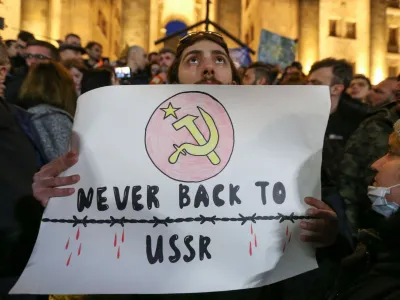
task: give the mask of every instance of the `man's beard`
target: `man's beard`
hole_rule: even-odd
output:
[[[199,81],[194,84],[212,84],[219,85],[223,84],[222,82],[218,80],[213,76],[211,77],[204,77]]]

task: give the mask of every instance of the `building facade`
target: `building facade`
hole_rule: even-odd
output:
[[[257,51],[261,28],[298,40],[297,58],[303,63],[305,71],[309,70],[314,61],[327,57],[347,58],[354,66],[355,72],[367,75],[376,83],[388,76],[394,76],[400,72],[399,32],[400,22],[400,1],[391,0],[212,0],[210,18]],[[15,38],[19,30],[26,30],[34,33],[37,38],[53,42],[64,37],[69,32],[79,33],[84,43],[91,40],[99,41],[103,46],[105,55],[114,60],[125,46],[136,44],[142,46],[149,51],[155,51],[161,48],[163,44],[155,45],[154,42],[170,32],[173,24],[190,25],[204,19],[206,12],[206,0],[0,0],[0,16],[5,18],[6,29],[1,33],[4,39]],[[233,41],[228,40],[229,47],[237,47]],[[170,46],[176,45],[177,39],[166,44]]]

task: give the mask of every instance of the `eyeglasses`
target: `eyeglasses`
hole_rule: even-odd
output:
[[[44,60],[50,60],[52,59],[44,55],[40,54],[31,54],[29,53],[25,55],[25,59],[29,59]]]
[[[178,46],[177,48],[181,47],[180,46],[191,38],[195,37],[196,36],[213,36],[218,38],[222,41],[221,42],[225,43],[224,39],[223,39],[222,35],[216,32],[208,31],[200,31],[198,32],[193,32],[188,34],[179,40]]]

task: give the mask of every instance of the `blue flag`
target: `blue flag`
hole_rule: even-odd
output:
[[[296,52],[297,46],[296,40],[290,39],[271,32],[264,29],[262,29],[261,34],[259,47],[258,52],[258,60],[264,62],[264,63],[277,64],[283,69],[292,63],[295,59]]]

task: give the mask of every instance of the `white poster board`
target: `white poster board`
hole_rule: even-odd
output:
[[[320,197],[320,172],[323,138],[330,107],[329,95],[327,87],[287,86],[271,87],[165,85],[161,86],[122,86],[97,89],[80,97],[73,130],[80,136],[80,154],[78,163],[64,175],[80,174],[81,179],[73,196],[50,200],[43,217],[39,235],[29,263],[11,293],[54,294],[118,294],[191,293],[242,289],[269,284],[317,268],[312,247],[299,240],[299,222],[304,219],[307,207],[302,199],[307,196]]]

